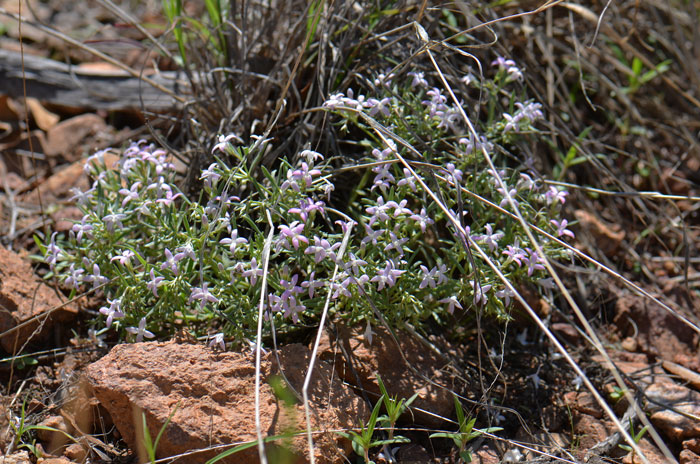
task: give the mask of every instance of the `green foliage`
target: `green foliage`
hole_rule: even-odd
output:
[[[455,432],[442,432],[430,434],[430,438],[447,438],[452,439],[459,451],[459,456],[463,461],[468,463],[472,461],[471,451],[466,449],[466,445],[472,440],[485,433],[494,433],[503,429],[499,427],[493,427],[481,430],[476,430],[473,428],[477,418],[468,419],[465,415],[461,403],[455,395],[454,399],[458,422],[458,430]]]

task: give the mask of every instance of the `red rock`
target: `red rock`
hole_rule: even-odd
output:
[[[616,305],[616,314],[614,322],[623,336],[634,336],[637,340],[640,350],[650,355],[667,360],[674,361],[677,355],[686,355],[691,356],[697,353],[698,339],[698,334],[674,315],[645,298],[631,294],[627,294],[618,298]]]
[[[178,407],[164,433],[157,450],[157,457],[162,458],[218,445],[252,441],[256,439],[254,395],[255,375],[254,357],[250,353],[216,352],[201,345],[153,342],[115,346],[108,355],[86,368],[85,374],[98,400],[107,410],[123,438],[132,449],[137,449],[138,443],[134,420],[135,416],[140,422],[140,411],[145,412],[148,429],[155,436],[173,410]],[[334,374],[332,367],[318,359],[309,391],[313,429],[322,431],[314,434],[316,460],[320,463],[340,462],[348,444],[334,433],[325,431],[357,427],[369,414],[366,405],[344,387]],[[270,353],[264,357],[261,369],[261,422],[264,436],[280,435],[288,426],[298,431],[306,430],[303,406],[299,403],[288,409],[276,398],[267,382],[279,369],[274,356]],[[300,394],[310,355],[309,349],[301,345],[291,345],[280,349],[279,355],[282,371],[293,387]],[[231,456],[225,463],[255,463],[259,462],[257,446]],[[301,460],[307,455],[308,446],[305,435],[290,441],[291,450]],[[201,463],[215,456],[216,452],[210,451],[187,456],[187,463]],[[268,443],[268,454],[280,448]]]
[[[652,412],[651,420],[655,426],[664,432],[671,441],[677,443],[694,438],[700,438],[700,422],[684,415],[700,416],[700,394],[685,387],[672,383],[650,385],[645,391],[646,396],[649,400],[647,411]]]
[[[352,358],[352,368],[346,364],[336,345],[336,340],[327,340],[320,357],[330,361],[335,361],[338,374],[345,382],[368,393],[373,400],[379,398],[380,392],[375,373],[379,372],[389,394],[407,399],[417,392],[419,397],[412,403],[412,416],[416,424],[437,428],[444,425],[444,418],[449,418],[455,415],[455,408],[451,390],[460,392],[460,387],[455,384],[456,379],[442,370],[449,362],[433,351],[408,333],[397,333],[398,346],[389,333],[382,327],[373,327],[374,334],[372,344],[365,343],[362,329],[340,329],[339,340],[345,350]],[[425,380],[430,378],[434,383]]]
[[[679,464],[700,464],[700,455],[697,454],[687,449],[685,449],[680,452],[679,459]]]
[[[696,438],[688,440],[687,440],[682,443],[683,448],[692,451],[693,453],[700,454],[700,439]]]
[[[54,324],[67,321],[73,319],[77,313],[77,306],[69,305],[57,308],[63,303],[54,290],[48,286],[34,274],[30,265],[17,254],[6,249],[0,245],[0,333],[4,333],[23,323],[27,324],[11,333],[3,335],[0,339],[0,343],[7,353],[18,353],[31,338],[38,340],[52,332]]]
[[[83,151],[90,151],[99,147],[93,146],[85,146],[84,141],[89,135],[93,135],[107,130],[107,126],[102,118],[96,114],[88,113],[70,118],[61,122],[50,128],[47,132],[47,150],[46,155],[51,156],[61,155],[70,162],[75,161],[81,157]]]

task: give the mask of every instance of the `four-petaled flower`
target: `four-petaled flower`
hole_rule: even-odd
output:
[[[121,311],[120,307],[121,303],[121,299],[118,298],[113,300],[107,299],[107,301],[110,306],[109,307],[101,307],[99,310],[100,313],[107,316],[106,323],[106,327],[110,328],[114,319],[122,318],[126,315]]]
[[[475,305],[485,305],[489,299],[486,294],[492,287],[492,285],[483,285],[479,282],[474,280],[470,280],[469,282],[473,289],[474,293],[473,301]]]
[[[167,247],[164,252],[166,258],[165,262],[161,266],[160,270],[170,269],[173,274],[177,276],[179,271],[178,270],[177,261],[170,250]]]
[[[90,217],[86,214],[81,220],[81,224],[74,224],[71,229],[76,235],[76,239],[77,243],[81,243],[83,235],[85,235],[89,238],[92,238],[92,231],[94,227],[90,224],[86,224],[86,220]]]
[[[293,245],[295,249],[298,249],[301,241],[308,245],[309,242],[307,237],[303,235],[305,224],[295,221],[288,226],[286,225],[281,225],[277,227],[280,229],[280,235],[285,238]]]
[[[221,351],[225,351],[226,347],[223,333],[218,333],[211,336],[208,346],[211,348],[217,348],[221,350]]]
[[[201,287],[195,287],[191,290],[191,294],[188,300],[188,304],[190,304],[195,300],[200,300],[200,310],[203,310],[207,302],[218,303],[219,299],[214,296],[208,289],[208,283],[204,282]]]
[[[263,269],[258,267],[257,258],[253,257],[250,264],[250,268],[245,270],[241,274],[242,276],[249,279],[251,286],[255,286],[258,277],[261,277],[263,274]]]
[[[426,266],[420,265],[421,272],[423,273],[423,278],[419,286],[419,289],[422,289],[426,287],[436,288],[436,285],[440,285],[448,280],[444,274],[447,270],[446,265],[441,263],[437,266],[429,270]]]
[[[136,342],[138,343],[142,342],[144,337],[148,338],[152,338],[156,335],[146,329],[146,320],[144,316],[140,321],[138,328],[134,327],[126,327],[126,331],[132,334],[136,335]]]
[[[151,279],[147,284],[147,288],[152,291],[153,294],[157,299],[158,295],[157,290],[158,288],[161,284],[164,279],[164,277],[160,276],[156,277],[152,268],[150,271],[150,275]]]
[[[393,261],[387,260],[385,268],[377,271],[377,273],[374,277],[369,280],[372,282],[377,282],[378,286],[378,291],[383,290],[385,286],[388,287],[393,287],[395,284],[398,277],[406,271],[402,270],[395,269]]]
[[[110,262],[119,261],[120,264],[124,266],[132,264],[131,263],[131,258],[135,256],[134,252],[128,249],[124,250],[119,254],[111,258]]]
[[[139,194],[138,190],[141,185],[141,182],[135,182],[130,189],[123,188],[119,190],[119,193],[126,196],[122,202],[122,207],[125,207],[127,203],[131,201],[139,198]]]
[[[218,168],[218,163],[212,163],[207,169],[202,171],[200,178],[200,180],[204,180],[206,186],[211,189],[216,183],[221,176],[221,175],[214,170]]]
[[[233,255],[239,245],[247,244],[248,240],[244,238],[238,236],[238,229],[232,229],[230,238],[225,238],[219,241],[220,244],[229,245],[229,249],[231,254]]]
[[[110,281],[110,279],[106,277],[101,275],[101,271],[99,266],[96,262],[93,265],[93,273],[84,277],[82,281],[88,282],[92,282],[94,289],[103,284]]]
[[[104,222],[108,232],[112,233],[116,225],[119,229],[123,228],[122,220],[126,219],[126,215],[122,213],[112,213],[103,217],[102,219]]]
[[[568,224],[567,219],[564,219],[560,222],[554,219],[550,221],[557,229],[557,236],[560,237],[564,235],[568,236],[572,238],[575,238],[574,232],[566,228]]]
[[[229,141],[232,140],[239,144],[243,144],[243,141],[239,137],[234,134],[229,134],[225,136],[223,135],[218,135],[218,143],[213,147],[212,152],[213,154],[217,151],[221,151],[223,153],[227,153],[226,149],[229,144]]]
[[[485,228],[486,230],[486,234],[477,236],[472,236],[472,239],[478,242],[483,242],[487,244],[492,253],[498,246],[497,241],[504,237],[504,232],[493,232],[491,224],[486,224]]]
[[[549,190],[545,194],[545,198],[548,205],[555,203],[558,201],[564,204],[566,200],[566,196],[568,195],[568,191],[561,191],[554,186],[550,186]]]
[[[450,296],[450,297],[439,300],[438,299],[438,303],[448,304],[448,312],[451,314],[455,313],[454,312],[454,308],[456,307],[460,309],[463,309],[462,305],[459,302],[456,296]]]

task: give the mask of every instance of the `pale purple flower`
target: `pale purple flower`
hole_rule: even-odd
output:
[[[524,249],[528,252],[529,256],[530,257],[526,258],[528,266],[528,276],[531,276],[535,270],[544,270],[545,268],[542,263],[544,262],[543,258],[539,256],[536,250],[532,250],[529,248]]]
[[[150,275],[151,279],[147,284],[147,288],[152,291],[153,295],[157,298],[158,294],[157,290],[160,285],[162,285],[162,281],[164,280],[164,277],[160,276],[156,277],[152,268],[150,271]]]
[[[428,83],[425,77],[423,72],[410,72],[406,74],[413,77],[411,84],[412,89],[416,87],[426,88],[428,87]]]
[[[396,76],[392,73],[391,73],[387,76],[386,77],[385,73],[380,73],[374,81],[375,86],[379,87],[382,86],[390,87],[392,79]]]
[[[311,271],[313,272],[308,276],[308,280],[301,283],[301,287],[308,289],[309,298],[313,298],[315,293],[315,289],[324,287],[325,283],[323,281],[315,279],[315,271]]]
[[[414,214],[409,218],[417,222],[420,227],[422,232],[424,233],[428,225],[434,224],[434,220],[431,219],[427,214],[425,208],[421,208],[420,214]]]
[[[76,235],[76,240],[79,244],[82,240],[83,235],[85,235],[89,238],[92,238],[92,234],[91,232],[94,228],[91,224],[86,224],[86,220],[90,217],[88,215],[84,215],[82,219],[80,224],[74,224],[71,229]]]
[[[113,300],[107,299],[107,301],[110,306],[109,307],[101,307],[99,310],[100,313],[107,316],[106,323],[106,327],[110,328],[114,319],[123,318],[125,315],[120,309],[121,301],[122,300],[118,298]]]
[[[364,248],[367,244],[371,242],[375,246],[377,245],[377,241],[386,230],[384,229],[373,230],[371,227],[365,224],[364,226],[367,236],[362,239],[361,243],[361,247]]]
[[[367,262],[359,258],[357,258],[355,254],[351,253],[350,252],[348,260],[345,265],[345,269],[352,269],[353,275],[359,275],[362,267],[366,266]]]
[[[491,66],[497,66],[501,69],[506,69],[509,67],[515,66],[516,65],[514,61],[513,60],[504,58],[505,57],[498,56],[491,64]]]
[[[173,258],[177,262],[181,261],[183,258],[188,257],[194,261],[196,260],[196,256],[192,244],[188,243],[183,246],[176,248],[176,253]]]
[[[341,243],[336,243],[333,245],[330,244],[328,240],[315,236],[313,245],[308,246],[304,252],[306,254],[314,254],[315,263],[319,263],[328,256],[334,262],[336,257],[335,250],[340,247]]]
[[[126,195],[122,202],[122,207],[123,207],[132,200],[135,200],[139,198],[139,194],[138,190],[141,185],[141,182],[135,182],[130,189],[123,188],[119,190],[119,194]]]
[[[492,253],[499,246],[497,241],[504,237],[504,232],[493,232],[491,224],[486,224],[485,228],[487,233],[483,235],[471,236],[474,241],[486,243]]]
[[[488,298],[486,294],[492,287],[492,285],[484,285],[482,286],[479,282],[474,280],[470,280],[469,282],[473,289],[474,293],[473,301],[475,305],[486,305]]]
[[[229,245],[229,249],[231,254],[233,255],[239,245],[247,244],[248,240],[244,238],[238,238],[238,229],[232,229],[230,238],[226,238],[222,239],[219,243],[225,245]]]
[[[337,220],[333,223],[339,225],[343,234],[345,234],[350,230],[357,224],[355,221],[351,220],[347,221]]]
[[[263,276],[263,269],[258,267],[257,259],[253,257],[250,264],[250,268],[246,270],[241,273],[243,277],[248,278],[251,286],[256,286],[257,278]]]
[[[403,199],[398,203],[391,201],[387,202],[386,206],[389,207],[394,208],[394,212],[393,217],[396,218],[403,214],[410,215],[414,214],[410,209],[406,208],[407,200]]]
[[[373,190],[378,187],[384,192],[387,189],[395,182],[395,177],[388,171],[391,167],[391,163],[386,163],[372,168],[372,171],[377,174],[373,180],[373,185],[370,190]]]
[[[210,337],[210,340],[208,346],[211,348],[217,348],[221,350],[221,351],[225,351],[226,347],[223,333],[217,333]]]
[[[564,219],[560,222],[554,219],[550,221],[557,229],[557,237],[561,237],[564,235],[568,236],[575,239],[575,233],[567,229],[568,222],[567,219]]]
[[[181,196],[181,193],[176,193],[178,194],[173,195],[172,190],[169,188],[165,190],[165,196],[157,199],[155,203],[161,204],[165,206],[170,206],[177,197]]]
[[[344,104],[344,94],[342,92],[330,95],[328,99],[324,102],[322,106],[326,108],[332,109],[336,109]]]
[[[436,266],[429,270],[426,266],[420,265],[421,272],[423,273],[423,278],[419,286],[419,290],[427,287],[436,288],[436,285],[439,285],[447,281],[447,279],[444,274],[447,270],[446,265],[441,263],[439,266]]]
[[[73,201],[77,201],[79,205],[85,206],[89,204],[92,197],[92,192],[94,191],[94,187],[84,192],[77,188],[71,188],[69,191],[74,195],[68,200]]]
[[[294,274],[289,282],[284,279],[280,279],[280,285],[285,289],[282,295],[281,299],[286,299],[295,294],[304,293],[303,287],[296,285],[299,279],[299,274]]]
[[[331,290],[332,294],[331,299],[335,300],[341,296],[341,295],[347,298],[352,298],[352,293],[349,288],[353,281],[352,277],[345,271],[337,275],[337,281],[331,284]]]
[[[154,338],[155,336],[154,334],[146,329],[146,320],[144,316],[140,321],[138,328],[132,327],[128,327],[124,330],[136,336],[136,342],[138,343],[142,342],[144,337],[149,338]]]
[[[377,274],[369,281],[377,282],[378,286],[378,291],[383,290],[385,286],[388,287],[393,287],[396,283],[396,279],[406,271],[395,269],[395,264],[391,261],[387,260],[385,268],[377,271]]]
[[[109,233],[113,232],[115,226],[119,228],[119,229],[123,228],[122,220],[126,219],[126,215],[122,213],[112,213],[103,217],[102,220],[104,221],[106,228]]]
[[[309,242],[307,237],[303,235],[303,231],[305,226],[303,223],[299,223],[298,221],[294,221],[291,225],[281,225],[277,227],[280,229],[280,236],[285,238],[293,245],[295,249],[299,248],[301,242],[308,244]]]
[[[298,208],[289,208],[288,213],[294,214],[298,214],[303,222],[306,222],[308,218],[310,213],[314,211],[318,211],[322,213],[324,211],[325,203],[321,201],[313,201],[310,197],[305,199],[301,200]]]
[[[501,188],[497,188],[497,190],[503,197],[503,198],[499,204],[499,206],[503,208],[509,204],[508,199],[506,196],[505,189]],[[519,206],[519,202],[515,199],[515,197],[518,193],[516,189],[512,188],[508,190],[508,194],[511,198],[516,208]]]
[[[486,136],[480,135],[476,143],[474,140],[474,136],[470,134],[469,138],[463,138],[459,139],[458,143],[465,145],[464,153],[471,154],[475,150],[481,153],[484,149],[488,153],[493,152],[493,144],[488,140]]]
[[[427,95],[432,99],[428,100],[422,101],[422,104],[428,107],[430,111],[430,117],[436,116],[438,111],[444,111],[448,108],[445,104],[447,99],[443,94],[442,96],[440,89],[436,88],[432,88],[431,90],[427,91]]]
[[[516,80],[521,81],[525,78],[524,77],[521,70],[516,66],[509,66],[506,71],[508,75],[507,82],[511,82]]]
[[[519,108],[519,113],[524,117],[531,121],[535,121],[544,117],[544,116],[541,110],[542,106],[540,103],[528,102],[525,104],[516,101],[515,106]]]
[[[506,250],[501,253],[508,256],[508,258],[505,264],[507,264],[511,261],[516,262],[520,268],[523,261],[527,262],[528,259],[526,254],[518,245],[517,238],[514,245],[507,245]]]
[[[546,203],[549,205],[558,201],[562,204],[564,204],[566,200],[566,196],[568,195],[568,191],[562,191],[554,186],[550,186],[549,190],[545,194]]]
[[[442,111],[437,111],[435,114],[440,120],[437,127],[440,128],[449,129],[456,132],[458,122],[461,120],[461,114],[458,109],[449,106],[446,110]]]
[[[118,261],[123,266],[131,265],[131,260],[135,255],[134,251],[126,249],[119,254],[111,258],[110,262]]]
[[[384,248],[384,252],[388,252],[392,250],[392,249],[396,250],[400,258],[404,256],[403,245],[410,239],[406,238],[399,239],[394,231],[389,231],[390,238],[387,245]]]
[[[521,173],[517,184],[516,185],[517,190],[527,190],[531,191],[536,188],[536,184],[531,177],[527,174]]]
[[[298,314],[306,309],[304,305],[298,302],[293,295],[286,300],[282,303],[282,307],[284,310],[284,317],[289,318],[291,317],[294,324],[298,323],[299,319]]]
[[[501,290],[496,292],[495,295],[498,299],[504,300],[504,306],[507,308],[509,305],[510,307],[511,299],[515,294],[513,291],[508,288],[504,288]]]
[[[379,149],[375,148],[371,152],[374,157],[379,161],[383,161],[393,157],[389,156],[396,152],[396,147],[393,141],[389,141],[390,145],[386,148],[380,151]]]
[[[287,180],[280,186],[281,190],[285,190],[291,187],[295,191],[300,192],[299,181],[302,181],[306,188],[312,187],[313,177],[321,174],[321,171],[317,169],[310,169],[309,165],[305,162],[302,162],[300,169],[294,169],[296,170],[289,169],[287,172]]]
[[[461,182],[463,173],[460,169],[457,169],[453,163],[448,163],[445,167],[448,173],[447,178],[448,181],[457,185]]]
[[[212,152],[213,153],[220,150],[223,154],[227,153],[226,149],[229,144],[229,141],[232,140],[239,144],[243,144],[243,141],[239,137],[234,134],[229,134],[225,136],[223,135],[218,135],[218,143],[213,147]]]
[[[416,178],[410,172],[408,168],[403,168],[403,170],[404,178],[399,180],[397,184],[398,186],[408,185],[414,193],[418,190],[415,184]]]
[[[369,226],[373,226],[375,222],[380,221],[386,221],[390,219],[388,212],[392,205],[391,203],[395,204],[395,202],[390,202],[390,204],[385,204],[383,197],[379,196],[376,202],[376,206],[373,206],[366,208],[366,212],[371,215],[369,222]]]
[[[179,271],[177,265],[177,261],[172,254],[172,253],[167,247],[164,252],[166,260],[161,266],[160,270],[170,269],[173,274],[177,276]]]
[[[379,100],[373,98],[367,99],[367,107],[369,108],[369,112],[370,116],[374,116],[378,113],[382,114],[386,117],[390,117],[390,108],[391,98],[387,97]]]
[[[218,167],[218,163],[212,163],[207,169],[202,171],[200,178],[200,180],[204,180],[204,185],[211,189],[217,182],[221,175],[214,170]]]
[[[94,289],[103,284],[109,282],[109,278],[101,275],[101,271],[99,266],[96,262],[93,265],[93,273],[86,276],[83,279],[84,282],[92,282]]]
[[[207,302],[218,303],[219,299],[214,296],[208,289],[208,283],[204,282],[201,287],[195,287],[191,290],[191,294],[188,300],[188,304],[190,304],[195,300],[199,300],[200,304],[200,310],[203,310]]]
[[[503,128],[503,132],[507,133],[508,132],[519,132],[520,127],[519,124],[521,117],[517,112],[515,115],[511,115],[508,113],[503,113],[503,117],[506,121],[506,122]]]
[[[65,280],[65,285],[71,286],[77,290],[79,287],[83,279],[82,275],[85,271],[81,268],[75,269],[75,265],[71,264],[69,268],[69,276]]]
[[[463,309],[462,305],[459,302],[456,296],[450,296],[450,297],[439,300],[438,299],[438,303],[448,304],[448,309],[447,309],[450,314],[454,314],[454,308],[456,307],[460,309]]]
[[[49,265],[51,270],[53,271],[58,260],[64,252],[55,244],[55,238],[58,232],[52,232],[51,239],[49,245],[47,245],[45,256],[45,262]]]

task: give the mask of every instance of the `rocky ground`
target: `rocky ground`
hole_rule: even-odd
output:
[[[69,299],[67,291],[40,277],[46,270],[30,257],[38,252],[32,236],[46,227],[65,232],[82,216],[70,200],[72,187],[88,189],[82,158],[87,153],[149,135],[139,109],[71,108],[4,92],[0,83],[0,366],[0,445],[4,463],[137,462],[143,459],[141,413],[154,436],[169,419],[158,448],[158,457],[181,455],[179,463],[205,462],[222,450],[216,446],[255,441],[255,356],[253,350],[224,351],[183,333],[172,341],[126,344],[93,336],[87,323],[102,303],[100,292]],[[556,295],[546,299],[531,292],[528,300],[625,425],[639,431],[647,418],[652,426],[638,444],[650,463],[670,462],[658,442],[680,463],[700,462],[700,354],[697,253],[699,243],[697,205],[700,154],[696,144],[685,145],[668,127],[674,121],[662,110],[638,123],[657,131],[653,141],[619,134],[604,143],[623,148],[646,143],[658,143],[656,175],[640,176],[631,163],[621,162],[607,176],[628,181],[638,190],[667,195],[650,206],[645,198],[613,210],[583,194],[570,202],[576,225],[576,248],[616,270],[639,286],[634,290],[617,278],[588,267],[565,271],[565,278],[636,403],[630,405],[613,379],[610,362],[592,348],[581,325]],[[427,337],[376,328],[371,346],[360,331],[337,326],[323,332],[309,392],[316,463],[359,462],[348,442],[335,432],[363,426],[380,391],[374,374],[380,374],[389,392],[403,398],[419,394],[398,430],[412,442],[390,450],[374,448],[374,461],[407,463],[458,462],[451,439],[428,439],[432,432],[454,429],[453,391],[462,396],[466,411],[477,419],[477,427],[502,426],[495,436],[482,436],[469,443],[476,462],[643,462],[621,446],[625,441],[585,385],[534,323],[523,314],[505,326],[489,321],[459,345],[438,331]],[[312,353],[315,332],[263,354],[261,367],[260,414],[262,428],[269,436],[306,428],[302,389]],[[95,32],[94,25],[109,23],[93,4],[70,11],[58,1],[42,3],[30,14],[107,42],[119,34],[106,26]],[[271,462],[304,462],[309,459],[306,435],[267,447]],[[38,28],[26,27],[24,53],[46,57],[57,50],[55,39]],[[37,429],[18,439],[14,427],[23,416],[27,424],[48,426],[68,433]],[[18,51],[18,31],[10,27],[0,43],[2,50]],[[136,47],[120,51],[123,62],[151,59],[149,53]],[[256,446],[231,456],[227,462],[258,462]],[[287,405],[269,381],[284,377],[292,395]],[[679,127],[697,115],[698,107],[679,105]],[[144,21],[163,22],[154,9],[141,12]],[[659,104],[634,94],[636,109]],[[482,334],[502,350],[487,353]],[[1,2],[4,10],[16,11],[16,2]],[[34,454],[17,446],[35,443]],[[26,154],[42,153],[38,162]],[[591,115],[590,125],[604,124]]]

